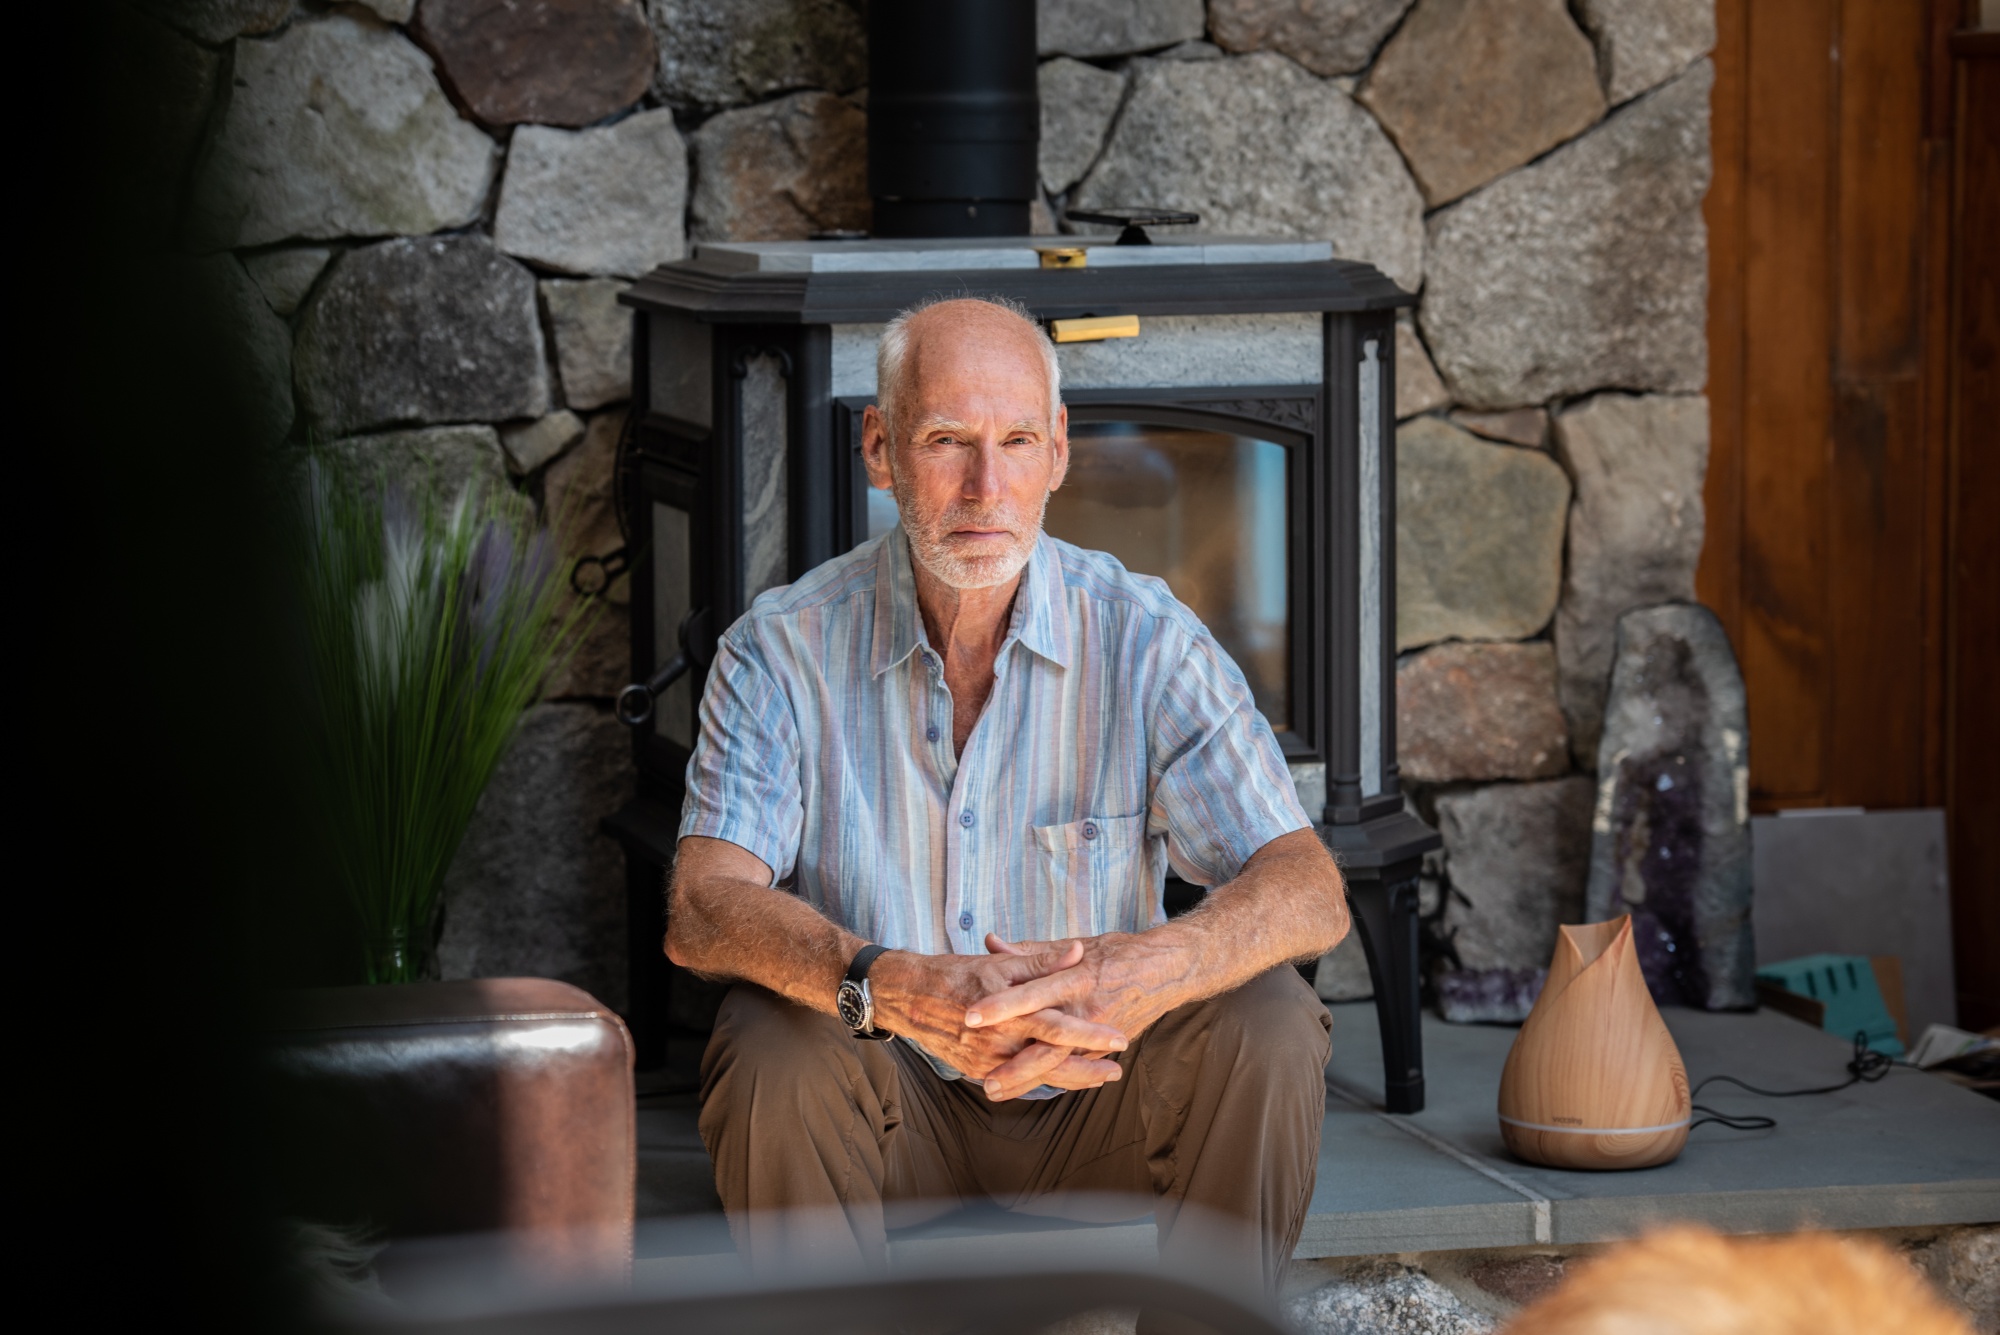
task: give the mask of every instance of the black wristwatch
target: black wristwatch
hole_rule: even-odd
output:
[[[836,994],[836,1005],[840,1017],[849,1027],[857,1039],[886,1040],[893,1036],[889,1032],[875,1027],[872,997],[867,980],[867,974],[874,961],[887,951],[888,947],[872,944],[864,947],[854,958]]]

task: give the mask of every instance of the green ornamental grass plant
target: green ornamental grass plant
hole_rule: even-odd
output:
[[[368,982],[405,982],[429,976],[442,920],[442,885],[477,804],[526,709],[581,638],[586,611],[565,596],[553,534],[537,524],[524,498],[474,482],[453,498],[315,458],[305,473],[307,678],[317,806],[327,868],[359,918]]]

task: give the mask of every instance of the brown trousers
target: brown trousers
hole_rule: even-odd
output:
[[[800,1262],[861,1268],[886,1262],[886,1229],[917,1224],[976,1199],[1032,1214],[1103,1219],[1105,1192],[1151,1199],[1163,1260],[1276,1288],[1297,1242],[1313,1189],[1319,1151],[1330,1024],[1325,1008],[1293,968],[1281,966],[1233,992],[1167,1013],[1117,1059],[1125,1072],[1118,1082],[1045,1100],[991,1103],[977,1084],[942,1079],[909,1043],[856,1040],[838,1020],[741,983],[726,996],[704,1059],[700,1125],[738,1248],[753,1266]]]

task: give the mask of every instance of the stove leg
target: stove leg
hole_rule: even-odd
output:
[[[1379,1023],[1384,1064],[1384,1100],[1388,1112],[1411,1113],[1423,1110],[1425,1099],[1420,1023],[1420,987],[1418,953],[1418,862],[1412,861],[1383,868],[1379,877],[1350,876],[1347,897],[1368,960]]]

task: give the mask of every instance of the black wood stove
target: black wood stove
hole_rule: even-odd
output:
[[[892,499],[868,488],[859,457],[861,410],[872,401],[879,327],[904,307],[933,294],[1003,294],[1051,325],[1072,420],[1073,468],[1047,509],[1050,532],[1164,578],[1240,663],[1286,754],[1302,798],[1344,868],[1377,990],[1391,1109],[1420,1109],[1424,1093],[1417,1020],[1417,871],[1438,836],[1405,810],[1394,758],[1394,316],[1413,300],[1370,266],[1335,259],[1327,243],[1192,236],[1151,239],[1140,224],[1113,239],[1014,237],[708,244],[643,279],[623,298],[634,311],[634,426],[622,473],[633,593],[633,688],[620,703],[634,727],[640,793],[606,824],[627,849],[632,903],[632,1023],[642,1066],[662,1060],[667,982],[661,873],[669,866],[703,673],[714,639],[760,591],[787,582],[895,523]]]

